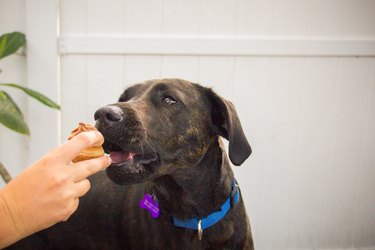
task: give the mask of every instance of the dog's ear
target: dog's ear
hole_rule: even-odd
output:
[[[211,112],[212,116],[212,122],[214,126],[214,133],[215,133],[223,137],[229,141],[229,157],[232,163],[237,166],[241,165],[250,155],[252,151],[248,141],[244,133],[238,116],[234,106],[231,102],[219,96],[214,92],[210,89],[207,89],[207,95],[211,103],[212,108]]]

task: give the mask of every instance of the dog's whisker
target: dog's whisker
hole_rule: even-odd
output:
[[[157,154],[157,153],[154,147],[146,140],[143,141],[148,145],[155,155]]]
[[[140,141],[141,153],[143,156],[144,154],[144,147],[142,141]]]

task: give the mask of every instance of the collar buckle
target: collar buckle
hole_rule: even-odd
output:
[[[198,222],[198,239],[201,240],[202,240],[203,234],[202,223],[202,219],[199,219]]]

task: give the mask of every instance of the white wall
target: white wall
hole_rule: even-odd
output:
[[[234,102],[254,151],[249,160],[242,166],[235,169],[252,223],[256,249],[375,249],[375,157],[373,153],[375,139],[375,0],[317,0],[311,1],[289,0],[193,0],[189,1],[175,0],[152,1],[140,0],[61,0],[60,4],[61,100],[61,140],[65,140],[72,128],[80,121],[93,122],[93,113],[98,107],[115,101],[124,87],[135,82],[157,77],[180,77],[212,87],[220,94]],[[32,159],[44,152],[33,145]],[[51,6],[39,13],[54,11]],[[205,44],[195,46],[197,40]],[[135,36],[138,43],[131,43]],[[226,43],[218,45],[223,38]]]
[[[375,61],[374,57],[375,1],[263,1],[203,1],[199,0],[191,1],[86,1],[66,0],[61,3],[61,51],[66,54],[62,56],[62,137],[66,137],[73,126],[80,120],[93,122],[93,112],[103,104],[114,102],[122,89],[129,84],[151,78],[166,77],[180,77],[211,86],[219,93],[235,103],[254,151],[252,157],[236,171],[251,219],[256,247],[260,249],[303,249],[375,247],[375,171],[373,150],[375,142],[375,135],[372,129],[375,125]],[[336,50],[341,43],[359,39],[349,45],[359,55],[364,46],[357,42],[372,38],[369,57],[347,57],[348,48],[343,51]],[[227,44],[244,46],[235,51],[214,41],[227,37],[235,39]],[[191,48],[195,40],[213,38],[209,44]],[[69,94],[74,91],[81,94],[73,103]],[[303,40],[294,46],[287,44],[297,37]],[[210,52],[210,46],[219,46],[222,52]],[[259,38],[272,45],[257,44]],[[326,42],[330,39],[336,41],[331,48]],[[135,45],[131,40],[134,36],[139,39]],[[183,44],[192,37],[192,42]]]

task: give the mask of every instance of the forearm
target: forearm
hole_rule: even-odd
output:
[[[6,196],[4,190],[0,189],[0,249],[1,249],[21,239],[22,238],[28,236],[26,235],[22,235],[22,233],[17,228],[17,224],[16,219],[12,213],[10,205],[6,198]]]

